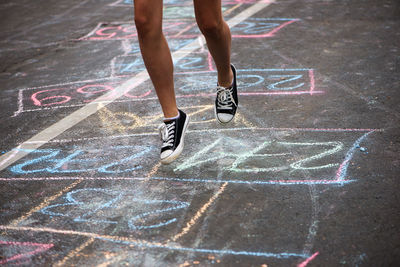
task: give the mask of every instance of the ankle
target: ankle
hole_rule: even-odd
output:
[[[232,86],[233,85],[233,81],[234,77],[232,69],[230,69],[229,75],[228,77],[230,78],[226,79],[219,78],[218,81],[218,85],[223,87],[228,88]]]
[[[180,114],[178,110],[177,115],[171,116],[165,116],[164,114],[164,118],[163,121],[165,122],[177,119],[180,117]]]

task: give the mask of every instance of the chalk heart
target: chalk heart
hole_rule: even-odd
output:
[[[129,196],[124,192],[99,188],[88,188],[84,189],[80,189],[69,192],[64,198],[66,202],[59,204],[50,205],[40,210],[39,212],[46,215],[64,217],[71,219],[75,222],[82,223],[107,224],[117,224],[123,221],[127,221],[129,228],[133,230],[142,230],[163,227],[177,221],[176,217],[172,218],[175,212],[188,207],[190,203],[172,200],[160,200],[136,198]],[[119,218],[118,220],[109,218]]]

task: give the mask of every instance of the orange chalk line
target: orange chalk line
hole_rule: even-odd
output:
[[[175,35],[174,34],[174,38],[178,37],[195,26],[197,25],[197,23],[193,23],[187,26],[187,27],[183,29]]]
[[[50,202],[56,199],[62,195],[66,192],[67,192],[84,180],[80,179],[76,181],[75,181],[71,184],[60,191],[54,195],[45,199],[44,201],[37,206],[26,213],[22,216],[17,219],[14,220],[8,225],[13,226],[14,226],[18,224],[22,221],[29,217],[34,213],[49,205]]]
[[[173,241],[175,241],[181,237],[188,233],[191,228],[203,214],[213,202],[217,199],[219,195],[223,193],[228,183],[226,181],[213,196],[209,199],[207,203],[204,204],[190,220],[182,230],[182,231],[170,239]]]
[[[174,36],[175,38],[178,37],[184,33],[188,31],[192,28],[198,24],[196,23],[194,23],[187,26],[187,27],[183,29],[175,35]],[[236,9],[242,5],[242,3],[240,3],[236,5],[229,9],[224,12],[223,11],[223,16],[229,15],[231,13]]]
[[[158,170],[161,165],[161,162],[158,162],[151,170],[147,175],[146,178],[151,178]]]
[[[95,239],[93,238],[91,238],[88,240],[80,246],[69,252],[67,256],[64,257],[61,261],[57,262],[54,266],[63,266],[66,262],[74,257],[81,251],[88,246],[93,243]]]
[[[242,3],[238,3],[240,4],[237,4],[231,8],[227,10],[223,13],[224,16],[228,15],[234,11],[236,9],[241,6],[242,6]]]

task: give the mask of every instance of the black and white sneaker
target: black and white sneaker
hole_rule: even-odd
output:
[[[227,88],[220,86],[217,87],[217,96],[215,102],[215,116],[218,122],[223,124],[231,121],[235,116],[238,105],[237,87],[236,74],[236,68],[231,64],[233,75],[233,82],[231,87]]]
[[[179,110],[179,118],[175,119],[162,123],[159,127],[160,136],[163,143],[161,148],[161,152],[160,156],[162,164],[168,164],[175,160],[181,153],[183,149],[184,145],[184,141],[185,133],[189,123],[189,117],[183,111]]]

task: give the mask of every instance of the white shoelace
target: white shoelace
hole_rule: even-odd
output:
[[[160,125],[158,129],[159,129],[160,137],[163,142],[162,148],[170,146],[172,146],[174,141],[175,123],[175,121],[174,120],[171,124],[167,124],[163,123]]]
[[[221,109],[228,109],[228,110],[232,109],[232,105],[233,103],[236,107],[237,105],[233,97],[233,88],[227,88],[220,86],[218,86],[217,89],[217,100],[218,108]]]

